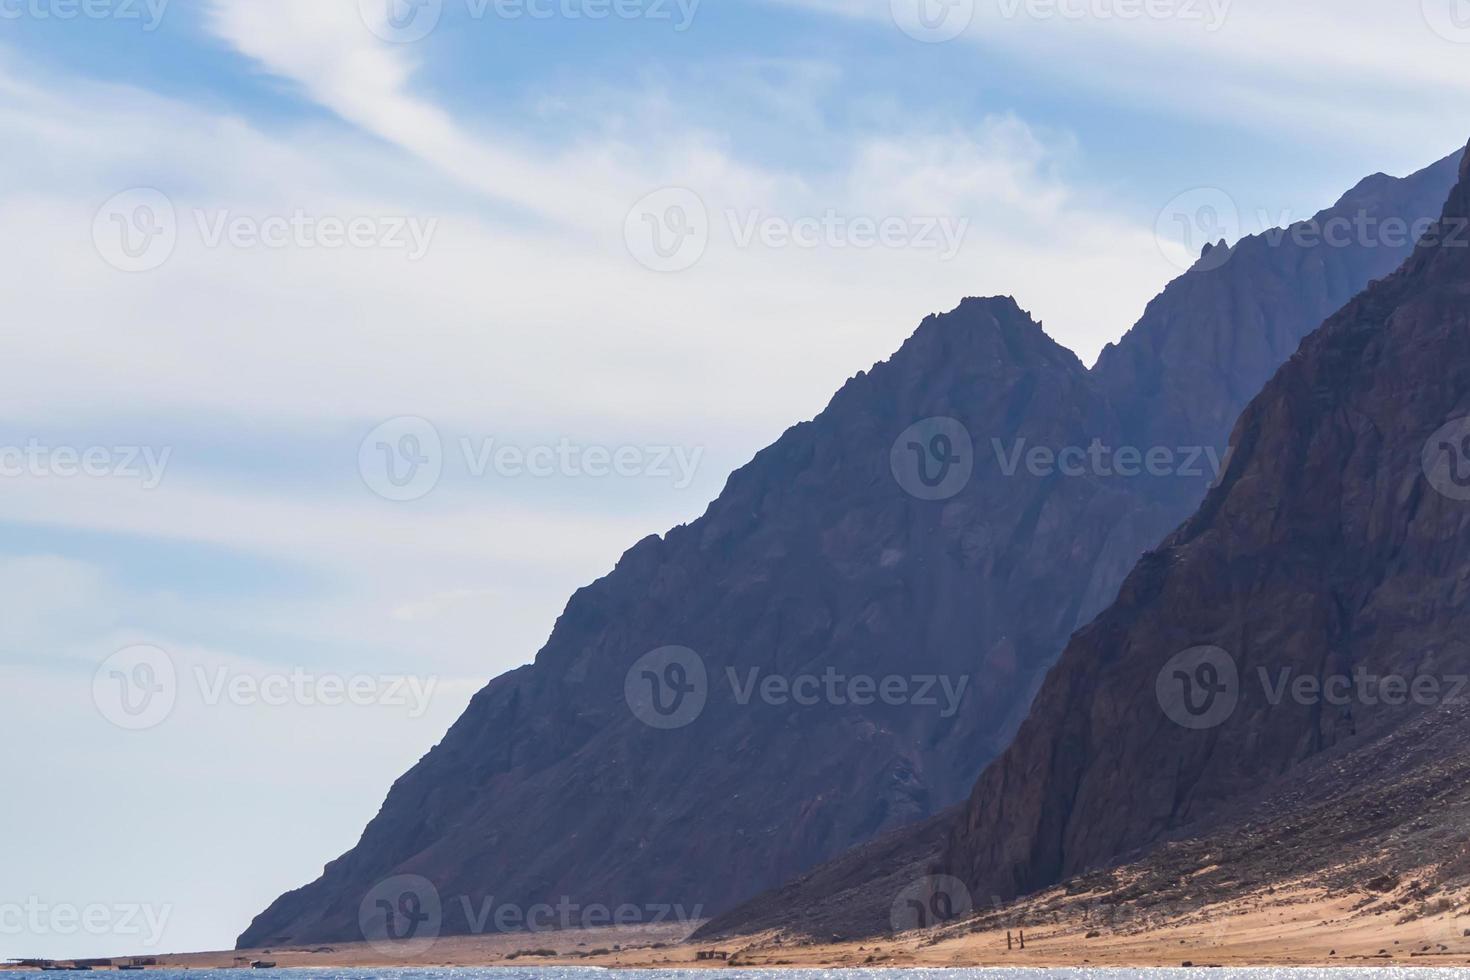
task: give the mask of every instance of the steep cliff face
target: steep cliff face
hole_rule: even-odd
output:
[[[854,845],[962,800],[982,768],[1007,744],[1064,639],[1112,598],[1129,566],[1198,503],[1224,445],[1225,423],[1298,339],[1349,295],[1402,261],[1408,249],[1372,241],[1310,246],[1291,239],[1238,245],[1229,262],[1194,269],[1154,302],[1141,324],[1090,373],[1008,299],[974,300],[926,321],[891,360],[849,381],[818,418],[795,427],[738,472],[700,520],[636,544],[609,575],[574,595],[535,662],[490,682],[437,747],[398,781],[358,844],[309,885],[280,897],[240,936],[240,946],[360,938],[359,909],[375,885],[396,874],[416,874],[434,883],[448,934],[486,928],[471,911],[495,904],[668,905],[711,913],[773,886]],[[1454,176],[1443,166],[1346,196],[1334,212],[1416,217],[1430,198],[1442,199]],[[1102,464],[1028,463],[1027,451],[1094,447],[1169,450],[1165,475],[1119,476],[1115,454]],[[1183,386],[1167,381],[1175,358],[1187,369],[1208,350],[1230,350],[1221,374]]]
[[[1438,228],[1399,272],[1369,288],[1309,338],[1245,411],[1234,432],[1236,451],[1226,477],[1192,517],[1129,575],[1117,602],[1069,643],[1013,744],[981,777],[953,829],[938,865],[984,896],[1011,897],[1105,864],[1202,820],[1323,754],[1365,752],[1387,737],[1443,738],[1443,726],[1429,723],[1470,699],[1460,680],[1470,673],[1470,424],[1470,308],[1470,169],[1465,166]]]

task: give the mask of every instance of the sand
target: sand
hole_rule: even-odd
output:
[[[685,942],[689,923],[532,933],[441,937],[429,943],[399,947],[353,943],[158,956],[158,967],[198,969],[239,968],[261,958],[282,967],[469,966],[538,966],[560,964],[626,968],[681,968],[917,966],[1113,967],[1246,966],[1470,966],[1470,915],[1448,908],[1435,915],[1408,919],[1382,897],[1356,891],[1333,896],[1308,887],[1270,889],[1226,904],[1178,913],[1128,910],[1127,921],[1111,921],[1107,904],[1078,897],[1057,913],[1055,893],[1035,898],[1030,905],[1048,908],[1047,919],[1025,926],[1025,949],[1019,947],[1020,928],[986,928],[987,917],[863,942],[820,943],[801,937],[771,933],[713,942]],[[1026,904],[1005,909],[1007,922],[1026,916]],[[719,951],[730,959],[700,960],[698,955]]]

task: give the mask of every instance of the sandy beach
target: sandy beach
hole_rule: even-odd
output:
[[[1038,920],[1024,928],[986,927],[987,915],[931,930],[922,930],[861,942],[827,943],[776,932],[710,942],[688,942],[689,923],[532,933],[440,937],[424,944],[337,943],[312,946],[159,955],[157,968],[212,969],[247,968],[256,959],[275,963],[277,967],[441,967],[577,965],[613,968],[872,967],[929,967],[1432,966],[1470,967],[1470,916],[1448,907],[1438,915],[1406,917],[1397,913],[1393,901],[1358,892],[1329,896],[1313,888],[1275,888],[1233,901],[1139,924],[1133,912],[1129,922],[1110,922],[1106,905],[1079,898],[1057,912],[1057,893],[1045,893],[997,913],[1009,921],[1033,908]]]

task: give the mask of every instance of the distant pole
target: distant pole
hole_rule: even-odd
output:
[[[1024,930],[1019,931],[1019,937],[1020,949],[1024,950],[1026,947],[1024,934]]]
[[[1007,947],[1008,952],[1012,950],[1013,947],[1012,942],[1012,933],[1008,930],[1006,935]]]

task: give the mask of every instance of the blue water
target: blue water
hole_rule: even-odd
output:
[[[309,967],[244,972],[264,980],[274,974],[289,973],[289,980],[471,980],[717,980],[722,976],[748,980],[897,980],[915,975],[929,980],[1130,980],[1145,977],[1167,980],[1271,980],[1283,977],[1300,980],[1465,980],[1470,976],[1470,969],[1402,967],[1263,968],[1086,968],[1082,969],[978,968],[949,969],[921,968],[790,969],[774,968],[609,970],[597,967],[546,966],[532,967],[384,968],[380,969]],[[218,972],[212,969],[149,969],[140,975],[140,980],[198,980],[201,974]]]

